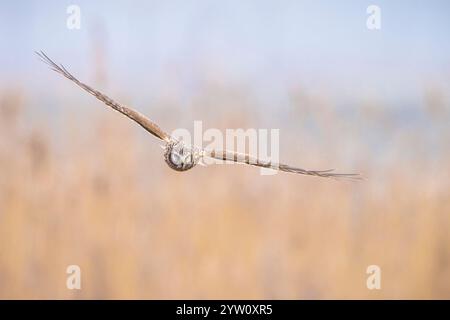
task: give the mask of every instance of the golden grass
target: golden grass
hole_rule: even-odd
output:
[[[281,131],[282,153],[286,162],[316,169],[332,166],[363,171],[366,180],[357,184],[284,174],[260,177],[258,169],[241,166],[212,166],[179,173],[170,170],[164,163],[157,141],[117,114],[92,104],[94,121],[78,122],[64,111],[62,128],[56,133],[45,120],[39,124],[26,119],[27,102],[19,91],[1,94],[0,164],[0,298],[125,298],[207,298],[282,298],[450,298],[450,198],[448,192],[450,154],[446,152],[449,133],[448,126],[441,126],[438,157],[420,153],[426,142],[395,128],[382,108],[363,109],[356,120],[344,120],[328,104],[311,102],[308,116],[316,121],[320,136],[313,136],[303,129],[304,113],[293,109],[288,129]],[[384,131],[391,141],[380,154],[373,151],[361,134]],[[82,291],[71,291],[66,288],[66,266],[78,264],[82,271]],[[366,267],[373,263],[382,267],[382,289],[371,291],[366,288]],[[286,143],[299,140],[291,152],[287,152]],[[198,117],[202,110],[194,105],[192,117]],[[252,119],[251,114],[241,111],[240,119]],[[212,97],[197,100],[198,105]],[[214,118],[206,124],[214,126]]]

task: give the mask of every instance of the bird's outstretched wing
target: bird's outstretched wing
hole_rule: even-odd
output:
[[[359,174],[355,173],[334,173],[334,169],[328,170],[307,170],[290,166],[288,165],[277,163],[273,163],[270,161],[263,161],[259,159],[246,154],[228,151],[204,150],[202,155],[212,158],[225,161],[231,161],[244,164],[287,172],[299,174],[307,175],[330,178],[335,178],[339,179],[341,178],[353,180],[361,180],[362,178]]]
[[[47,64],[51,69],[62,75],[73,82],[86,91],[94,96],[98,99],[106,104],[106,105],[123,114],[136,122],[153,135],[162,140],[169,142],[171,139],[170,135],[165,132],[157,125],[145,116],[135,110],[116,102],[104,94],[96,90],[85,84],[80,81],[67,71],[63,65],[58,65],[53,61],[42,51],[38,52],[35,52],[43,62]]]

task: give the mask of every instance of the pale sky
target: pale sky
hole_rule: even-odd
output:
[[[54,59],[63,63],[86,81],[92,78],[93,44],[99,36],[105,39],[103,45],[107,52],[105,63],[109,78],[117,82],[115,86],[130,86],[130,94],[137,94],[144,88],[150,92],[158,92],[160,87],[174,82],[188,96],[205,78],[218,76],[226,83],[244,84],[271,104],[279,103],[289,87],[298,86],[312,92],[324,92],[343,101],[351,101],[365,95],[381,97],[388,104],[405,104],[419,102],[427,86],[437,86],[443,90],[450,89],[450,1],[415,1],[407,0],[385,1],[134,1],[12,1],[0,0],[0,84],[15,83],[38,90],[53,74],[45,73],[33,54],[34,50],[44,50]],[[381,30],[371,31],[366,28],[366,7],[376,3],[381,9]],[[66,27],[67,7],[72,3],[81,8],[81,30],[70,30]]]

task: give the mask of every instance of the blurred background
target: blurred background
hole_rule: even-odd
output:
[[[0,298],[127,299],[241,299],[450,298],[450,125],[450,3],[446,1],[196,1],[0,1]],[[81,80],[148,115],[169,132],[179,127],[192,130],[194,120],[203,120],[203,128],[280,128],[280,161],[310,169],[336,168],[343,172],[362,172],[366,181],[353,183],[287,174],[261,176],[258,169],[244,166],[210,166],[181,173],[174,172],[164,163],[158,141],[128,119],[106,108],[102,103],[53,72],[38,60],[33,50],[44,50],[52,59],[63,64]],[[81,290],[66,289],[66,267],[73,264],[81,266]],[[381,290],[366,289],[366,269],[370,265],[381,266]],[[381,8],[381,30],[368,30],[366,8],[373,3]],[[81,11],[81,29],[67,29],[68,5],[78,5]]]

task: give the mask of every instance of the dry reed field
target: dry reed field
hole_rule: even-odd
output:
[[[147,101],[134,106],[169,130],[184,126],[189,129],[194,120],[201,119],[206,126],[221,128],[280,128],[281,160],[308,168],[335,168],[345,171],[359,170],[366,179],[360,182],[345,182],[280,173],[272,176],[261,176],[257,168],[235,165],[200,166],[183,173],[170,170],[162,159],[162,152],[156,140],[137,126],[55,75],[52,79],[59,89],[46,95],[46,100],[36,101],[26,88],[3,86],[0,90],[0,298],[61,299],[175,299],[237,299],[414,298],[450,298],[450,151],[449,103],[439,91],[431,91],[422,108],[408,112],[418,116],[401,118],[380,102],[368,100],[342,111],[327,97],[293,89],[290,95],[290,107],[265,118],[258,102],[244,86],[224,87],[219,84],[206,85],[187,108],[180,108],[166,96],[157,101]],[[82,290],[66,289],[66,267],[73,264],[79,265],[82,273]],[[366,268],[374,264],[380,266],[382,273],[381,290],[368,290]],[[128,98],[114,89],[108,94],[126,103]],[[36,116],[38,108],[47,110],[52,116]]]

